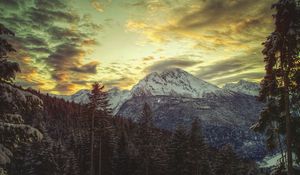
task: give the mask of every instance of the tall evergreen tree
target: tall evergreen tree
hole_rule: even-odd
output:
[[[238,164],[237,157],[233,151],[232,146],[230,145],[224,145],[219,151],[216,157],[216,160],[214,164],[214,172],[215,174],[230,175],[241,175],[243,174],[238,174]]]
[[[151,110],[149,105],[146,102],[143,107],[142,113],[138,120],[138,126],[136,136],[137,147],[139,152],[139,157],[141,161],[140,164],[141,166],[139,170],[138,169],[139,173],[143,172],[145,175],[149,175],[152,174],[152,170],[151,167],[154,163],[152,158],[151,156],[153,153],[155,146],[156,146],[154,142],[154,133],[153,131],[154,127]]]
[[[125,175],[129,174],[129,163],[130,159],[128,151],[128,142],[127,137],[125,131],[121,131],[120,136],[119,140],[118,138],[116,149],[114,153],[114,174],[117,175]]]
[[[272,6],[277,12],[274,16],[275,20],[275,29],[263,44],[264,44],[264,49],[262,52],[265,56],[264,60],[266,64],[265,68],[267,73],[261,83],[260,100],[266,102],[267,106],[261,114],[259,121],[254,127],[255,130],[265,132],[268,138],[268,147],[272,149],[276,147],[276,139],[280,138],[279,134],[285,134],[287,153],[287,165],[288,175],[292,175],[292,149],[296,146],[295,143],[296,128],[300,127],[294,125],[295,117],[300,114],[292,111],[296,105],[299,105],[300,77],[300,61],[299,57],[300,43],[300,31],[299,4],[297,5],[296,0],[280,0]]]
[[[3,36],[14,36],[14,33],[8,29],[2,24],[0,22],[0,80],[3,81],[12,81],[15,77],[16,72],[20,72],[20,68],[18,64],[18,63],[6,60],[8,59],[8,54],[16,51],[13,47]]]
[[[168,158],[169,156],[168,164],[168,168],[169,174],[176,175],[184,175],[188,174],[187,158],[188,156],[188,136],[185,129],[182,125],[178,125],[180,126],[177,126],[175,132],[172,137],[168,147]]]
[[[191,175],[206,175],[210,174],[209,160],[207,156],[208,156],[208,148],[204,141],[204,139],[202,135],[202,131],[200,121],[196,119],[195,119],[192,124],[191,129],[189,135],[188,155],[188,159],[189,169]]]
[[[106,146],[106,149],[110,149],[111,143],[113,142],[108,142],[113,140],[112,135],[111,129],[112,129],[110,121],[109,122],[108,117],[111,117],[111,110],[109,106],[108,97],[107,93],[104,90],[104,86],[99,83],[94,83],[92,86],[92,90],[90,95],[89,96],[90,103],[88,104],[89,114],[91,117],[91,136],[90,149],[91,151],[90,156],[91,156],[90,160],[91,168],[90,166],[90,171],[91,175],[95,175],[95,170],[98,170],[98,174],[101,175],[102,171],[102,167],[103,161],[102,162],[103,154],[103,146]],[[103,144],[103,137],[105,137],[107,141],[108,144],[104,145]],[[99,153],[97,154],[98,159],[95,159],[95,153]],[[95,166],[95,162],[98,162],[98,166]],[[107,160],[106,163],[109,162],[111,163],[111,160]],[[98,148],[96,152],[95,148]],[[110,151],[111,155],[112,155],[112,151]],[[94,142],[97,141],[97,143]],[[108,153],[107,151],[106,154]]]

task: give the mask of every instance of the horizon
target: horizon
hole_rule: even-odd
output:
[[[155,71],[157,72],[152,72],[146,75],[141,79],[136,82],[138,83],[133,84],[133,86],[129,88],[125,89],[122,89],[116,86],[106,87],[104,87],[107,92],[113,89],[117,88],[118,90],[125,91],[131,91],[135,85],[138,85],[140,81],[145,79],[145,78],[151,74],[158,73],[160,73],[164,72],[169,70],[163,70],[165,71],[159,71],[161,72]],[[243,79],[239,79],[239,80],[233,82],[229,82],[222,85],[222,86],[211,83],[201,79],[197,77],[200,81],[204,81],[212,85],[214,85],[221,89],[223,89],[225,85],[230,84],[237,84],[242,81],[245,81],[251,83],[256,83],[258,85],[260,84],[257,82],[247,80]],[[88,88],[79,89],[73,93],[71,94],[58,94],[48,93],[56,96],[71,96],[77,94],[79,92],[87,90],[88,90],[89,92],[92,87],[88,87]],[[173,69],[168,69],[171,70],[179,69],[187,73],[195,77],[194,75],[182,69],[178,68],[171,68]],[[96,80],[95,82],[97,82]],[[99,83],[101,83],[100,81]]]
[[[121,89],[129,89],[149,73],[170,68],[181,68],[199,78],[216,85],[221,86],[226,83],[235,82],[241,79],[258,82],[263,78],[264,70],[263,57],[260,46],[273,26],[271,5],[274,0],[269,0],[262,2],[248,0],[234,1],[223,1],[219,0],[207,1],[190,0],[178,2],[166,0],[133,0],[120,2],[112,0],[96,1],[98,0],[84,1],[76,0],[72,2],[60,0],[48,2],[41,0],[32,0],[28,1],[1,1],[1,22],[16,34],[15,38],[10,40],[18,52],[12,56],[21,65],[22,73],[18,74],[16,82],[20,85],[37,89],[47,93],[58,94],[72,94],[80,89],[89,88],[92,82],[101,81],[106,87],[117,87]],[[179,9],[181,13],[177,13]]]

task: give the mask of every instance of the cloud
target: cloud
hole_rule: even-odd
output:
[[[102,4],[96,0],[92,0],[91,5],[99,12],[103,12],[104,10],[104,8]]]
[[[134,79],[127,76],[122,76],[121,78],[108,80],[103,82],[104,84],[107,88],[118,87],[127,89],[131,87],[131,85],[136,83],[138,81]]]
[[[146,67],[144,71],[149,73],[150,72],[154,72],[158,71],[158,72],[162,71],[166,69],[175,68],[186,68],[195,66],[200,64],[204,61],[198,60],[193,60],[186,58],[185,59],[181,58],[168,58],[170,59],[165,59],[158,61],[155,62],[151,65],[147,67]]]
[[[56,91],[64,93],[64,94],[72,92],[75,90],[76,90],[76,85],[75,85],[71,83],[66,83],[62,84],[57,84],[53,90]]]
[[[35,36],[31,35],[27,35],[26,38],[23,39],[23,41],[27,44],[31,45],[38,46],[48,47],[48,44],[45,39]]]
[[[199,70],[195,73],[197,77],[210,81],[219,83],[225,81],[231,82],[232,80],[237,81],[240,79],[246,78],[257,79],[261,78],[262,72],[263,74],[263,69],[262,69],[264,65],[263,60],[258,54],[252,50],[248,53],[232,57],[227,59],[215,61],[208,65],[202,66],[198,66]]]
[[[64,43],[60,45],[59,45],[56,47],[54,52],[50,54],[46,60],[46,61],[51,67],[55,68],[55,71],[58,71],[65,70],[65,68],[72,67],[75,65],[76,65],[80,64],[79,59],[80,61],[81,57],[85,55],[85,52],[81,49],[75,44],[72,44]]]
[[[0,2],[0,6],[7,8],[16,9],[18,9],[25,4],[25,1],[13,0],[1,0]]]
[[[144,56],[143,61],[151,61],[156,59],[152,56],[147,56],[149,57],[145,57]]]
[[[243,79],[244,80],[246,80],[254,82],[260,82],[262,79],[264,75],[264,73],[262,72],[251,72],[247,73],[244,73],[233,75],[229,77],[216,79],[212,81],[214,83],[219,85],[223,85],[230,82],[236,82]]]
[[[274,0],[259,1],[245,0],[235,0],[231,1],[217,0],[192,0],[184,3],[179,3],[182,5],[174,5],[165,12],[165,15],[161,15],[162,20],[156,20],[151,18],[151,16],[144,19],[139,18],[128,20],[126,26],[129,31],[136,32],[145,36],[149,40],[147,41],[160,43],[174,41],[182,39],[185,40],[190,39],[195,42],[195,49],[200,49],[214,51],[217,49],[235,50],[240,49],[246,50],[255,45],[260,44],[271,30],[272,26],[272,11],[270,7]]]
[[[96,74],[97,72],[97,67],[99,63],[97,62],[90,62],[90,63],[77,67],[71,67],[70,70],[76,72],[81,73],[92,74]]]
[[[44,85],[44,83],[42,82],[28,81],[19,81],[15,84],[25,87],[33,87],[34,88]]]
[[[91,76],[96,73],[97,63],[91,59],[89,63],[85,63],[84,59],[91,53],[92,47],[98,44],[95,39],[94,32],[102,29],[102,26],[84,18],[67,2],[62,0],[43,0],[19,1],[1,1],[0,4],[5,4],[16,7],[1,12],[0,20],[10,29],[16,33],[16,37],[12,42],[15,47],[18,51],[16,54],[16,60],[21,64],[21,68],[26,70],[19,75],[19,82],[30,80],[34,76],[36,81],[36,85],[46,91],[51,91],[68,90],[75,89],[69,84],[74,80],[80,78],[87,79]],[[46,86],[42,82],[50,82],[54,84]],[[36,70],[28,74],[24,73],[28,70]],[[27,58],[25,59],[17,59],[18,58]],[[17,8],[20,10],[15,10]]]

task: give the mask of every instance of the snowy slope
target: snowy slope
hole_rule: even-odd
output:
[[[121,90],[116,87],[112,88],[113,89],[108,90],[108,95],[110,106],[113,110],[113,111],[117,111],[122,104],[127,100],[130,98],[130,92],[126,90]],[[86,89],[82,89],[84,90],[80,90],[72,95],[68,96],[69,95],[52,95],[58,98],[61,98],[67,101],[85,104],[89,102],[89,97],[90,91]]]
[[[115,114],[116,114],[121,106],[128,100],[134,97],[147,96],[147,97],[154,96],[170,96],[174,97],[195,98],[202,98],[213,97],[217,98],[222,96],[224,97],[228,96],[232,96],[236,93],[240,93],[254,96],[258,95],[259,87],[257,84],[250,82],[242,80],[237,83],[230,83],[225,85],[224,88],[220,88],[215,85],[209,83],[202,80],[183,70],[177,68],[175,69],[169,69],[160,73],[154,72],[148,75],[137,83],[130,91],[126,90],[121,90],[115,87],[109,90],[108,89],[108,94],[111,106]],[[88,98],[89,90],[83,89],[70,96],[55,96],[64,99],[68,101],[73,101],[77,103],[88,103]]]
[[[161,95],[178,97],[182,97],[201,98],[204,94],[214,92],[220,89],[216,86],[199,79],[192,75],[180,69],[170,69],[160,73],[155,72],[150,74],[143,79],[136,85],[132,88],[131,92],[132,96],[156,96]]]
[[[256,83],[243,80],[238,81],[240,82],[234,83],[228,83],[224,85],[223,89],[230,90],[236,92],[247,94],[247,95],[258,96],[260,88],[259,84]]]
[[[111,107],[116,113],[121,105],[126,101],[135,96],[156,96],[160,95],[167,96],[181,97],[202,98],[205,94],[212,93],[222,90],[216,86],[199,79],[188,73],[180,69],[171,69],[160,73],[155,72],[150,74],[143,79],[138,82],[130,91],[126,90],[121,90],[115,87],[109,90],[108,91]],[[70,96],[59,95],[55,95],[56,97],[64,99],[68,101],[73,101],[77,103],[88,103],[88,98],[89,90],[83,89]]]
[[[124,102],[128,100],[130,97],[131,99],[130,91],[126,90],[121,90],[116,87],[113,88],[108,91],[109,104],[110,102],[111,106],[109,106],[113,109],[113,113],[116,114],[116,113]]]

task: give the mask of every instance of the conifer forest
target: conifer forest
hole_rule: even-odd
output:
[[[295,0],[151,0],[0,0],[0,175],[300,175],[300,0]]]

